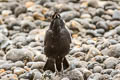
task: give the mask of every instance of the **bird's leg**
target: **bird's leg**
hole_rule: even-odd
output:
[[[54,59],[54,62],[55,74],[58,74],[58,72],[56,64],[56,59]]]
[[[61,66],[62,70],[61,68],[62,74],[64,74],[64,65],[63,64],[64,58],[62,58]]]

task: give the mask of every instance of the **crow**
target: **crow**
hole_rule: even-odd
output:
[[[71,36],[68,30],[65,26],[65,24],[60,15],[58,12],[55,12],[53,16],[52,14],[52,20],[49,28],[46,32],[45,38],[44,41],[44,52],[47,57],[48,57],[47,61],[43,69],[44,71],[47,70],[51,70],[53,72],[57,72],[55,71],[59,72],[63,70],[68,68],[69,66],[69,64],[65,56],[69,53],[70,50]]]

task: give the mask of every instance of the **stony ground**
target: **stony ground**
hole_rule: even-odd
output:
[[[96,0],[0,0],[0,80],[120,80],[120,24],[120,0],[106,0],[108,1],[100,0],[102,1]],[[50,71],[43,71],[43,67],[47,59],[43,52],[44,48],[43,44],[45,31],[48,29],[50,22],[50,18],[52,14],[53,14],[55,10],[59,10],[62,17],[66,21],[66,25],[70,30],[71,35],[72,33],[72,40],[71,49],[70,53],[66,56],[70,64],[70,68],[67,70],[65,70],[63,74],[59,73],[60,74],[53,73]]]

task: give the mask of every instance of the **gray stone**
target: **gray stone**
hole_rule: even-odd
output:
[[[119,57],[120,55],[120,44],[114,44],[116,45],[110,45],[108,50],[108,47],[105,51],[107,52],[101,54],[107,55],[113,57]]]
[[[46,60],[46,56],[45,55],[40,53],[39,55],[35,56],[34,61],[40,61],[45,62]]]
[[[116,34],[116,30],[111,30],[107,32],[104,34],[104,37],[108,37],[112,36]]]
[[[116,33],[120,35],[120,26],[119,26],[114,29],[116,29]]]
[[[5,63],[1,65],[0,64],[0,69],[10,70],[12,67],[15,67],[15,64],[13,63]]]
[[[7,25],[0,25],[0,33],[4,34],[6,37],[8,34]]]
[[[98,73],[93,73],[95,74],[91,74],[88,78],[87,80],[103,80],[102,74]]]
[[[46,62],[33,62],[32,67],[31,65],[31,69],[42,69],[44,67],[45,63]]]
[[[104,69],[100,66],[96,66],[93,68],[93,72],[95,73],[99,73]]]
[[[42,73],[38,70],[33,70],[33,74],[34,76],[33,80],[42,80]]]
[[[91,71],[86,68],[80,68],[80,70],[83,74],[84,76],[84,80],[88,79],[88,78],[92,73],[92,71]]]
[[[27,12],[27,8],[23,6],[19,6],[15,8],[14,12],[16,17],[18,17],[20,14],[25,13]]]
[[[24,61],[22,60],[32,61],[34,55],[33,52],[32,53],[29,49],[25,49],[23,48],[21,49],[11,49],[11,50],[7,52],[6,57],[7,60],[17,61],[21,61],[19,60]]]
[[[104,63],[107,69],[113,68],[113,70],[118,62],[118,59],[117,59],[113,57],[111,57],[107,58],[104,62]]]
[[[97,29],[101,28],[105,30],[108,30],[108,26],[106,22],[104,21],[100,21],[96,23],[96,28],[99,28]]]
[[[15,74],[8,74],[4,76],[3,75],[1,79],[4,80],[10,80],[8,79],[14,80],[18,80],[17,75]]]
[[[21,21],[21,30],[25,32],[29,32],[31,30],[36,28],[36,25],[32,22],[25,20],[23,21]]]
[[[98,31],[92,30],[87,30],[86,33],[88,35],[90,35],[94,37],[99,37],[103,35],[100,34],[96,32]]]
[[[80,16],[79,12],[73,11],[65,11],[67,12],[63,12],[60,14],[62,18],[66,21],[70,21],[72,19]]]
[[[0,34],[0,47],[1,49],[5,48],[11,43],[9,39],[4,35],[1,33]]]
[[[112,19],[115,19],[120,20],[120,11],[116,10],[115,10],[112,17],[114,18]]]
[[[88,0],[88,6],[96,8],[99,7],[98,0]]]
[[[113,79],[114,80],[120,80],[120,74],[118,74],[114,76]]]
[[[15,68],[13,72],[15,73],[13,74],[20,75],[22,74],[26,71],[22,68]]]
[[[24,67],[24,63],[21,61],[17,61],[16,63],[15,61],[15,66],[18,67]]]
[[[92,22],[93,23],[95,24],[96,23],[100,21],[104,21],[104,19],[102,19],[102,18],[98,16],[94,16]]]
[[[80,71],[79,71],[76,69],[78,68],[74,69],[73,70],[68,72],[67,74],[68,76],[67,77],[71,80],[84,80],[83,75]]]
[[[113,70],[110,75],[113,77],[118,74],[120,74],[120,70],[118,68],[117,70]]]

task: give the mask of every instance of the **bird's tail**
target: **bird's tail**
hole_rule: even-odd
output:
[[[52,70],[50,71],[55,72],[54,59],[48,58],[48,59],[43,69],[44,71],[47,70]],[[56,58],[56,66],[58,71],[61,71],[62,67],[61,62],[62,64],[62,58]],[[69,66],[69,64],[66,58],[67,57],[64,57],[63,64],[63,66],[64,70],[68,68]]]

